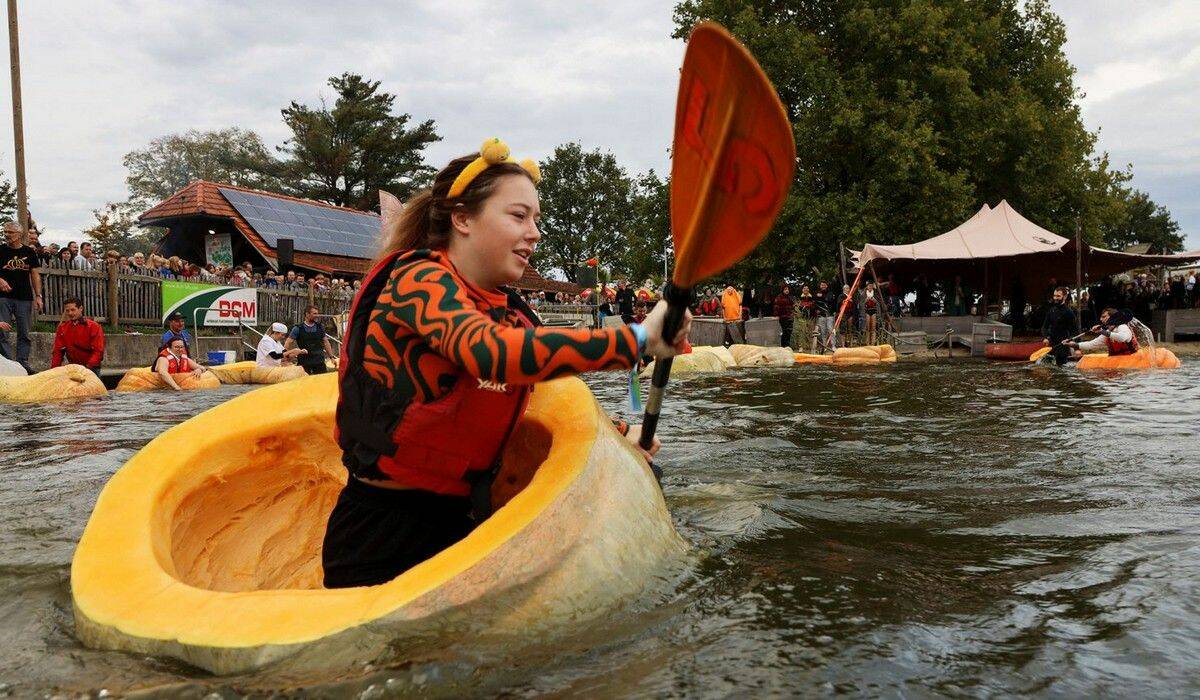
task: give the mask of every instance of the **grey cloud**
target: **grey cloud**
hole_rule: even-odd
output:
[[[677,72],[684,46],[670,37],[673,1],[617,0],[606,3],[414,0],[407,2],[301,0],[260,2],[229,1],[92,3],[63,1],[21,3],[21,18],[29,179],[33,211],[60,238],[72,237],[91,221],[90,210],[125,195],[122,154],[166,133],[235,125],[253,129],[274,145],[287,138],[278,111],[292,99],[311,104],[329,93],[326,78],[351,70],[379,80],[415,120],[434,119],[445,140],[429,149],[430,161],[439,162],[472,150],[488,135],[503,136],[520,156],[545,157],[556,145],[571,140],[612,151],[629,169],[667,171]],[[1109,98],[1086,97],[1082,109],[1090,128],[1102,127],[1101,144],[1117,163],[1134,162],[1137,185],[1171,208],[1200,249],[1200,179],[1196,172],[1200,110],[1195,94],[1200,74],[1177,69],[1189,49],[1200,44],[1200,21],[1192,22],[1200,3],[1060,0],[1053,5],[1068,23],[1068,55],[1078,67],[1080,84],[1094,83],[1118,61],[1166,67],[1170,74],[1157,82],[1108,85]],[[0,143],[0,166],[11,178],[11,143]],[[0,91],[0,110],[9,113],[7,91]]]

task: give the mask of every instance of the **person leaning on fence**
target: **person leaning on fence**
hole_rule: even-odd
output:
[[[63,300],[63,319],[56,329],[51,354],[51,368],[69,364],[83,365],[99,376],[105,348],[105,338],[102,327],[98,323],[84,315],[83,301],[76,297],[71,297]]]
[[[319,308],[310,304],[305,311],[305,317],[303,321],[292,328],[285,344],[285,349],[300,348],[307,351],[298,357],[298,363],[309,374],[320,374],[327,371],[326,358],[335,358],[329,338],[324,327],[318,319]]]
[[[288,336],[288,327],[282,323],[275,322],[263,336],[258,345],[256,355],[256,365],[266,367],[275,367],[295,362],[297,357],[304,355],[307,351],[302,348],[285,349],[282,340]]]
[[[0,330],[0,354],[19,363],[32,374],[28,363],[31,346],[30,332],[33,316],[42,310],[42,290],[38,256],[33,249],[24,244],[25,236],[19,225],[14,222],[4,223],[5,245],[0,247],[0,321],[13,325],[17,336],[15,347],[11,344],[7,331]]]

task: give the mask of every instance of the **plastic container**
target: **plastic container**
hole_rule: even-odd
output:
[[[224,364],[233,364],[237,362],[237,352],[231,350],[229,351],[224,351]]]
[[[207,353],[208,365],[222,365],[226,363],[227,353],[223,351],[212,351]]]

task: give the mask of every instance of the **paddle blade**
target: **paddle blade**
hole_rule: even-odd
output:
[[[735,264],[755,247],[769,231],[785,199],[795,167],[795,146],[791,125],[774,88],[750,53],[717,23],[702,23],[694,29],[689,39],[683,65],[677,103],[671,183],[671,216],[676,262],[672,281],[684,289]]]

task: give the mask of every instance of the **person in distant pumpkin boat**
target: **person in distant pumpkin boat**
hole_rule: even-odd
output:
[[[1068,340],[1062,342],[1074,351],[1072,354],[1076,359],[1085,352],[1105,350],[1109,356],[1115,356],[1135,354],[1140,348],[1139,344],[1130,324],[1133,319],[1132,314],[1109,307],[1101,311],[1100,322],[1090,330],[1098,336],[1090,341],[1079,342]]]
[[[461,539],[490,514],[490,487],[502,449],[525,409],[530,392],[539,381],[585,372],[634,367],[643,352],[666,358],[683,350],[691,315],[670,344],[662,339],[666,305],[659,303],[640,324],[591,330],[540,327],[536,315],[509,286],[521,277],[540,237],[539,170],[533,161],[514,162],[505,143],[490,138],[478,154],[454,159],[436,175],[431,189],[418,194],[395,216],[396,200],[381,201],[384,217],[382,251],[352,305],[340,365],[336,432],[350,476],[330,516],[323,542],[324,585],[331,588],[382,584]],[[640,425],[617,425],[635,446],[640,435]],[[649,459],[658,448],[657,440],[645,456]]]

